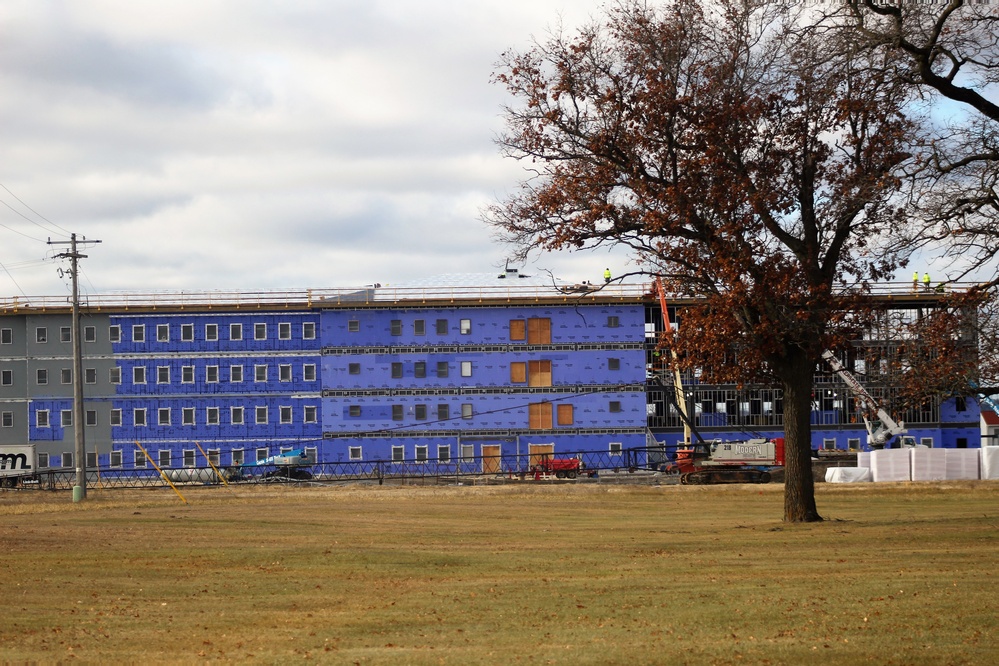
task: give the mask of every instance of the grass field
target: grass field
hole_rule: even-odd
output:
[[[468,487],[186,488],[186,506],[170,490],[91,491],[86,501],[73,505],[69,493],[7,492],[0,494],[3,591],[0,618],[0,662],[170,662],[233,661],[386,664],[653,664],[672,663],[987,664],[999,662],[999,484],[986,482],[937,484],[818,485],[823,524],[783,525],[781,486],[652,487],[585,484]]]

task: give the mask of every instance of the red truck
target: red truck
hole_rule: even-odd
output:
[[[534,468],[536,480],[543,474],[553,474],[558,478],[564,478],[573,479],[577,477],[585,467],[581,460],[575,457],[561,458],[549,458],[545,457]]]

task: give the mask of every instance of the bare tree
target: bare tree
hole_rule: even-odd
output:
[[[867,283],[887,277],[905,260],[904,248],[886,252],[882,241],[900,232],[904,219],[893,201],[902,184],[895,171],[907,159],[912,127],[903,114],[906,93],[875,50],[855,50],[840,42],[844,33],[805,30],[792,2],[669,0],[656,6],[637,0],[622,0],[597,21],[572,35],[558,34],[522,53],[505,53],[495,78],[517,99],[505,112],[508,130],[498,141],[509,155],[524,162],[531,175],[510,198],[491,207],[485,217],[522,256],[534,251],[622,244],[631,248],[646,270],[663,276],[668,290],[701,298],[702,306],[686,309],[677,344],[681,363],[706,370],[706,379],[777,382],[784,390],[786,454],[785,521],[819,521],[809,460],[812,379],[824,348],[842,343],[863,323]]]
[[[914,170],[914,217],[922,221],[905,240],[917,240],[954,258],[959,269],[955,279],[972,274],[991,276],[986,287],[999,287],[999,271],[995,263],[999,255],[999,6],[996,2],[977,0],[940,0],[936,2],[911,2],[899,0],[844,0],[840,10],[826,17],[833,25],[848,25],[866,47],[886,53],[896,76],[914,88],[929,106],[928,120],[933,127],[918,169]]]

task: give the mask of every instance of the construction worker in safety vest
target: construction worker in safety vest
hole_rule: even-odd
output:
[[[914,291],[918,290],[919,282],[919,273],[918,271],[914,271],[912,281],[912,287]]]
[[[611,276],[612,276],[611,272],[609,268],[606,268],[604,272],[604,277],[605,283],[609,283],[611,280]]]
[[[928,272],[923,274],[923,279],[922,277],[923,285],[925,290],[929,291],[931,287],[931,279]]]

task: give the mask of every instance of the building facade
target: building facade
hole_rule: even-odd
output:
[[[136,469],[195,467],[239,465],[298,448],[317,463],[433,466],[489,473],[524,469],[536,455],[589,454],[608,466],[656,463],[683,441],[683,422],[655,373],[662,314],[647,285],[569,285],[522,278],[512,271],[498,275],[466,277],[461,284],[264,294],[92,297],[81,315],[87,468]],[[35,444],[41,468],[72,468],[74,461],[72,326],[65,301],[38,299],[31,302],[7,301],[0,309],[0,444]],[[706,386],[689,377],[684,381],[688,412],[703,438],[736,439],[783,434],[780,389],[762,386]],[[858,404],[835,375],[817,367],[813,419],[813,449],[863,449],[867,438]],[[958,397],[934,402],[902,415],[911,436],[932,447],[979,447],[981,414],[974,399]],[[868,377],[891,340],[861,340],[845,362],[859,376]],[[891,306],[898,314],[932,305],[925,299]],[[873,394],[891,404],[890,389],[872,387]]]

